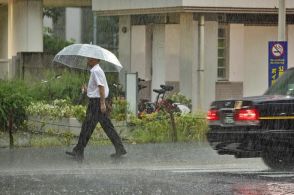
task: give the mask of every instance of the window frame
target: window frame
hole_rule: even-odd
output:
[[[229,24],[225,23],[219,23],[218,27],[218,31],[217,51],[217,80],[220,81],[228,81],[229,77]],[[223,37],[220,37],[220,31],[221,29],[224,30]],[[223,65],[224,66],[220,66],[220,60],[224,60]],[[220,69],[224,71],[224,74],[222,75],[219,74]],[[220,48],[220,40],[223,40],[223,44]],[[220,51],[224,52],[223,56],[220,56]]]

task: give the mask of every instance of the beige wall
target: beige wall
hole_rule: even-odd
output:
[[[122,10],[126,13],[131,10],[138,9],[156,9],[158,10],[153,10],[158,12],[162,11],[166,8],[172,8],[170,7],[176,8],[180,10],[186,7],[190,7],[190,9],[197,8],[201,9],[210,8],[215,8],[222,9],[230,11],[230,9],[234,8],[243,9],[252,9],[252,11],[259,12],[256,8],[264,8],[269,9],[273,12],[275,12],[278,5],[278,0],[252,0],[248,1],[242,0],[186,0],[147,0],[149,1],[143,0],[92,0],[92,9],[96,11]],[[286,4],[287,8],[294,8],[294,0],[286,0]]]
[[[271,41],[277,40],[278,34],[277,30],[277,26],[245,26],[242,24],[230,24],[230,44],[229,48],[230,52],[229,59],[229,69],[230,73],[229,81],[234,82],[243,82],[244,92],[244,96],[249,96],[262,94],[267,89],[268,85],[268,42]],[[288,67],[294,67],[294,25],[287,25],[288,47]]]
[[[213,7],[228,7],[233,8],[231,7],[250,8],[273,8],[278,7],[278,0],[196,0],[198,1],[192,0],[183,0],[183,5],[186,6],[194,6]],[[292,8],[294,7],[294,3],[293,0],[286,0],[286,3],[288,8]]]
[[[263,26],[246,26],[244,34],[245,35],[244,40],[244,45],[245,49],[244,54],[244,96],[250,96],[259,95],[263,94],[268,87],[268,42],[271,41],[276,40],[278,35],[276,26],[271,26],[267,27]]]
[[[151,8],[166,7],[182,6],[182,0],[147,0],[149,1],[143,0],[92,0],[92,9],[96,11],[107,10],[129,9]]]
[[[230,31],[229,38],[229,81],[243,81],[244,79],[244,25],[242,24],[230,24],[229,27],[229,33]]]

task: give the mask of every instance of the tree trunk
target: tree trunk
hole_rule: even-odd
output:
[[[9,118],[8,128],[9,132],[10,144],[10,148],[13,148],[14,146],[13,131],[12,133],[13,129],[13,117],[12,113],[10,113]]]
[[[171,135],[172,139],[172,142],[177,142],[178,138],[177,137],[177,133],[175,121],[173,112],[169,112],[170,117],[171,121],[172,131]]]

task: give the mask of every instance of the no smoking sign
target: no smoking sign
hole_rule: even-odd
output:
[[[277,43],[273,45],[271,51],[272,51],[272,55],[276,57],[281,57],[282,56],[284,52],[284,47],[279,43]]]
[[[278,78],[287,70],[288,65],[287,55],[288,51],[288,45],[286,41],[270,41],[268,47],[268,82],[269,86],[270,86],[275,83]]]

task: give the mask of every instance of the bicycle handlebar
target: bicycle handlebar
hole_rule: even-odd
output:
[[[153,92],[160,94],[162,94],[166,92],[166,90],[164,89],[153,89]]]

